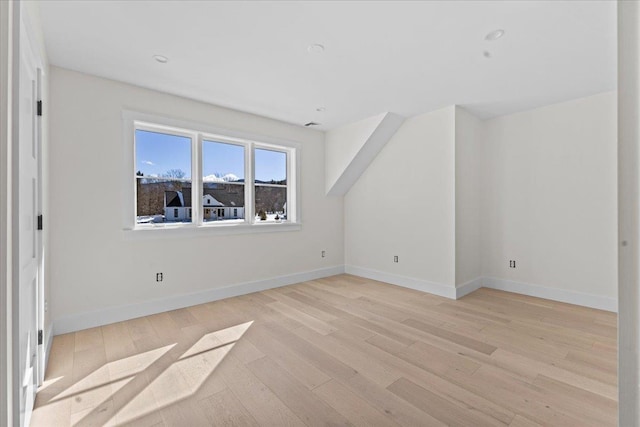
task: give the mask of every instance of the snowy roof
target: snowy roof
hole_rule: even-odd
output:
[[[203,204],[207,207],[240,207],[244,206],[244,195],[243,186],[233,185],[217,184],[215,188],[203,188]],[[166,207],[191,207],[191,187],[183,187],[181,191],[165,191]],[[206,203],[207,196],[211,199],[210,203]]]

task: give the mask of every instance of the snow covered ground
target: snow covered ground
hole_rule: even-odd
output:
[[[186,223],[190,223],[192,221],[165,221],[164,215],[151,215],[149,216],[138,216],[136,220],[137,224],[145,224],[168,223],[178,223],[182,222]],[[256,223],[266,223],[273,222],[278,223],[286,220],[282,214],[274,214],[267,214],[267,219],[263,221],[256,215],[255,220]],[[204,223],[244,223],[244,219],[230,219],[228,220],[205,220]]]

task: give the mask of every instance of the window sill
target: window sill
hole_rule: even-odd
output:
[[[297,231],[301,230],[302,226],[301,223],[282,222],[278,223],[272,222],[267,223],[262,223],[248,224],[244,223],[218,224],[204,224],[199,226],[194,224],[160,224],[145,226],[141,226],[131,229],[122,229],[124,240],[152,239],[163,238],[199,237],[225,235],[246,234]]]

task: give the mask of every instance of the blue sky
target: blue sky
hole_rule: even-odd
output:
[[[186,173],[185,178],[191,178],[191,146],[189,138],[152,132],[136,130],[136,171],[140,171],[146,176],[161,176],[171,169],[180,169]],[[214,175],[223,176],[231,173],[240,179],[244,177],[244,148],[236,145],[207,141],[203,142],[203,176]],[[265,181],[286,179],[286,153],[265,150],[255,149],[255,165],[256,179]]]

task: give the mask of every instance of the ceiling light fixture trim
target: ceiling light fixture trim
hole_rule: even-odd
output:
[[[317,44],[312,44],[308,46],[307,50],[311,53],[320,53],[324,52],[325,48],[324,45],[315,43]]]
[[[497,29],[495,30],[490,32],[485,36],[485,40],[490,41],[494,41],[504,36],[505,32],[505,31],[501,29]]]

